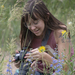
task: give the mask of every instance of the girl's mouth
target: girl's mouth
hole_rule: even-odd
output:
[[[35,34],[39,33],[39,29],[36,30],[32,32],[36,33]]]

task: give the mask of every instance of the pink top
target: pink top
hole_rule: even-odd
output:
[[[54,37],[54,31],[51,32],[51,33],[48,40],[47,45],[50,45],[50,46],[54,51],[57,46],[57,45],[55,41],[55,37]],[[38,47],[41,46],[41,42],[43,41],[40,39],[35,38],[32,40],[31,46],[33,49]],[[39,69],[37,69],[37,70],[42,72],[43,71],[43,68],[46,68],[46,64],[42,64],[42,61],[40,59],[37,64],[38,64],[38,67]],[[75,53],[73,52],[73,47],[71,51],[71,57]],[[47,68],[47,72],[49,68]],[[40,69],[40,70],[39,70]]]

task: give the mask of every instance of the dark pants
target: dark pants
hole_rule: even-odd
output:
[[[47,74],[42,73],[37,71],[35,71],[35,75],[51,75],[49,73]]]
[[[38,71],[37,72],[36,70],[34,75],[51,75],[49,74],[45,74]],[[19,75],[19,72],[18,74],[16,71],[14,75]]]

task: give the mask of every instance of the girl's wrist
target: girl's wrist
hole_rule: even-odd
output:
[[[46,59],[47,53],[45,52],[43,52],[43,57],[45,61]]]

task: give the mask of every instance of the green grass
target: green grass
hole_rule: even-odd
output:
[[[8,46],[7,42],[7,40],[9,44],[12,45],[11,42],[12,39],[16,38],[16,40],[12,41],[16,43],[17,40],[18,42],[19,38],[20,28],[20,24],[22,12],[23,7],[27,0],[0,0],[0,42],[0,46],[1,50],[6,51],[10,51],[10,49],[6,49],[11,47],[9,46],[8,48],[7,44]],[[74,47],[75,43],[75,28],[74,30],[75,26],[75,0],[43,0],[50,11],[54,16],[65,24],[66,24],[69,30],[70,30],[71,36],[71,40],[73,44],[74,50],[75,52],[75,45]],[[1,7],[3,4],[4,6],[4,8]],[[14,50],[15,52],[15,48],[13,48]],[[17,44],[14,45],[17,46]],[[11,52],[12,54],[12,49]]]

